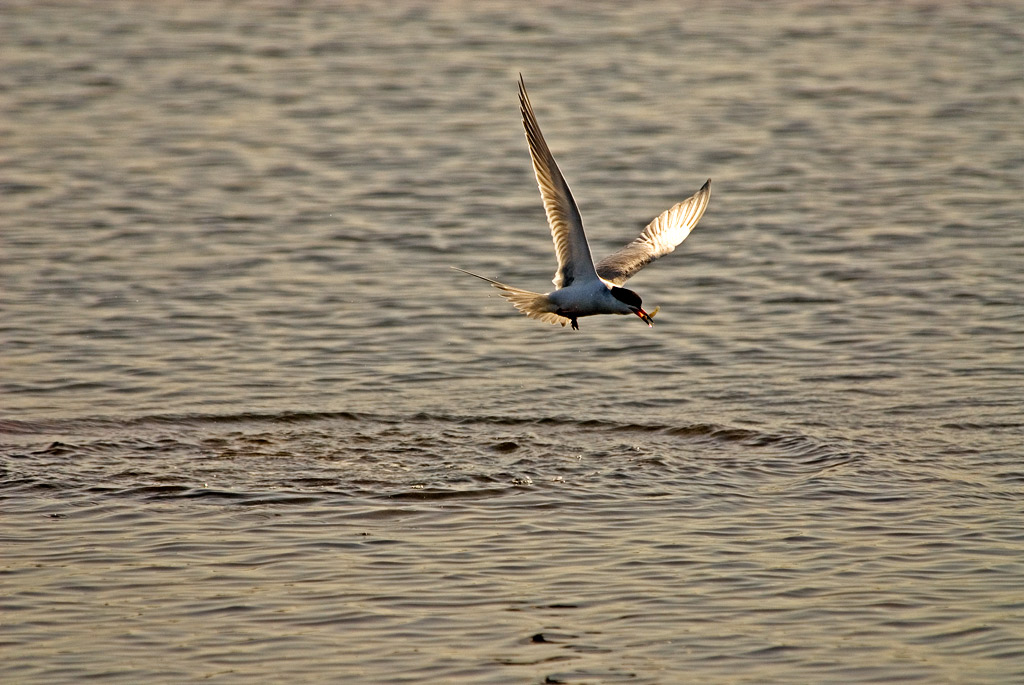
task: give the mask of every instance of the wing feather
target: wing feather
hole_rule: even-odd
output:
[[[556,289],[567,287],[578,279],[597,278],[596,272],[580,214],[571,192],[548,147],[533,112],[522,76],[520,74],[519,95],[522,117],[534,169],[553,239],[558,265],[553,281]]]
[[[635,240],[599,262],[596,266],[596,271],[601,278],[619,287],[644,267],[656,259],[673,251],[689,234],[701,218],[710,201],[710,178],[697,193],[667,210],[652,221]]]

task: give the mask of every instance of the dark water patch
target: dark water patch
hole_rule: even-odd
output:
[[[410,416],[344,412],[243,413],[235,415],[167,415],[6,423],[3,433],[10,438],[8,468],[0,489],[9,492],[52,492],[70,502],[82,497],[108,501],[191,502],[253,508],[326,506],[330,503],[372,511],[391,501],[419,502],[426,506],[448,506],[459,503],[494,503],[533,492],[531,506],[539,509],[548,500],[588,498],[672,500],[689,488],[713,489],[734,503],[769,492],[810,490],[816,479],[854,463],[869,463],[860,446],[795,434],[774,434],[713,424],[668,425],[554,417],[471,416],[421,412]],[[846,489],[843,496],[865,497],[867,493]],[[47,440],[54,432],[64,439]]]
[[[426,500],[430,501],[460,499],[469,499],[493,497],[504,495],[515,488],[494,488],[470,490],[449,490],[422,488],[404,492],[391,493],[381,496],[393,500]]]
[[[679,426],[664,424],[644,424],[601,419],[579,419],[566,416],[532,417],[458,415],[420,412],[411,415],[346,412],[282,412],[226,414],[194,414],[142,416],[123,419],[104,417],[75,419],[11,420],[0,422],[0,435],[37,435],[115,431],[134,429],[173,428],[177,431],[237,425],[265,425],[271,428],[280,425],[349,422],[388,426],[426,424],[464,426],[523,427],[590,432],[656,434],[765,446],[802,440],[799,436],[780,436],[762,433],[755,430],[724,427],[711,424],[694,424]],[[56,441],[39,451],[65,455],[73,447]],[[499,452],[513,451],[518,447],[514,441],[501,441],[492,447]],[[101,448],[106,445],[115,448],[128,446],[116,441],[96,441],[91,448]],[[249,435],[248,440],[258,440]]]

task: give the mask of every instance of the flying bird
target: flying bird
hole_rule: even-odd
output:
[[[553,281],[555,290],[544,295],[511,286],[457,267],[452,268],[491,283],[502,296],[528,317],[563,326],[570,322],[573,330],[579,330],[578,318],[598,314],[634,314],[649,325],[653,325],[653,315],[644,311],[641,297],[635,292],[621,286],[631,277],[654,260],[671,252],[688,236],[703,214],[710,200],[710,179],[692,196],[668,209],[648,224],[637,238],[595,265],[576,203],[546,143],[535,117],[523,79],[520,74],[519,95],[521,113],[535,173],[553,239],[558,265]]]

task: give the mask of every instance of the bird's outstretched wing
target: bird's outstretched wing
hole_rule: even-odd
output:
[[[523,122],[535,172],[553,239],[558,265],[553,282],[556,289],[567,287],[575,281],[591,278],[596,280],[597,276],[579,211],[571,193],[545,141],[532,109],[522,76],[520,74],[519,97]]]
[[[710,178],[697,193],[667,210],[652,221],[635,240],[599,262],[596,266],[596,271],[601,278],[615,285],[620,286],[649,263],[660,257],[673,251],[689,234],[702,216],[710,201]]]

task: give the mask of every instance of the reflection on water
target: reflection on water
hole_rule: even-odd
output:
[[[4,521],[2,678],[14,682],[177,680],[423,682],[672,682],[683,672],[702,682],[1010,682],[1023,678],[1021,537],[1022,255],[1021,11],[1010,6],[744,5],[522,5],[501,2],[302,7],[270,2],[95,6],[15,4],[5,14],[0,235],[0,455]],[[579,334],[525,320],[499,298],[447,269],[454,264],[543,291],[555,263],[516,107],[515,78],[525,73],[539,121],[579,201],[595,254],[613,250],[710,176],[717,192],[698,229],[678,251],[630,283],[659,314],[654,329],[624,317],[590,318]]]

